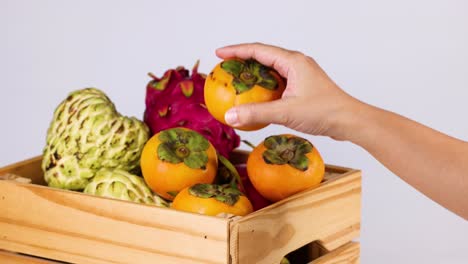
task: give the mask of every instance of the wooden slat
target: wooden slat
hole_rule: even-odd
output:
[[[65,262],[60,262],[38,258],[33,257],[31,256],[27,256],[11,252],[0,250],[0,263],[7,264],[62,264]]]
[[[0,168],[0,175],[6,173],[10,173],[22,176],[31,179],[33,183],[42,185],[46,183],[43,178],[43,173],[41,169],[42,156],[37,156],[32,158],[12,164],[2,168]]]
[[[309,263],[310,264],[360,264],[360,244],[356,242],[350,242],[336,249],[317,259]]]
[[[361,171],[350,171],[325,182],[318,188],[295,195],[256,212],[235,220],[231,224],[230,252],[233,263],[267,263],[279,263],[282,257],[300,247],[316,240],[325,248],[330,251],[350,241],[359,235],[360,225]]]
[[[317,240],[328,250],[336,249],[358,235],[360,226],[360,172],[337,166],[327,165],[325,181],[319,188],[303,192],[244,217],[226,219],[199,215],[88,195],[41,186],[36,184],[44,184],[41,168],[41,157],[36,157],[0,169],[0,174],[11,173],[33,179],[33,184],[28,184],[0,181],[0,249],[2,249],[76,263],[259,263],[278,263],[282,256],[310,242]],[[232,157],[233,163],[243,163],[247,159],[248,151],[238,151]]]
[[[228,255],[228,228],[230,219],[202,216],[168,209],[105,198],[29,184],[23,184],[0,180],[0,248],[12,251],[72,262],[103,263],[226,263]]]

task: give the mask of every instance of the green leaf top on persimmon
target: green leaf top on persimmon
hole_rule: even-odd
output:
[[[206,152],[210,145],[208,140],[200,134],[194,131],[186,130],[179,128],[173,128],[160,132],[159,139],[161,142],[157,149],[157,155],[160,160],[176,164],[182,162],[187,166],[193,169],[205,169],[208,161],[208,156]]]
[[[213,198],[228,205],[233,206],[236,204],[242,194],[238,189],[229,185],[205,184],[196,184],[189,188],[189,193],[194,196],[202,198]]]
[[[264,143],[263,143],[267,150],[265,150],[262,156],[265,163],[270,164],[282,165],[287,164],[299,170],[304,171],[308,170],[309,160],[306,155],[306,154],[312,151],[313,146],[310,142],[305,139],[297,137],[289,137],[282,135],[278,135],[274,136],[271,136],[265,139]]]
[[[221,64],[221,68],[233,76],[232,84],[235,89],[237,94],[240,94],[249,90],[255,85],[257,85],[269,90],[276,90],[278,87],[278,83],[275,77],[271,72],[275,71],[269,67],[263,65],[253,59],[243,61],[236,59],[230,59],[222,62]]]

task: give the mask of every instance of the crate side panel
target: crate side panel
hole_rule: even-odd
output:
[[[22,161],[0,168],[0,175],[7,173],[15,174],[23,177],[30,178],[34,184],[38,184],[45,185],[45,182],[43,177],[43,173],[41,168],[42,156],[38,156]]]
[[[25,244],[31,251],[25,253],[46,257],[50,256],[36,253],[44,253],[43,247],[45,246],[61,252],[61,260],[66,260],[76,254],[111,262],[121,262],[138,259],[138,255],[147,256],[146,261],[161,261],[174,258],[183,263],[225,263],[228,252],[228,219],[203,216],[128,202],[54,189],[36,185],[0,181],[0,224],[1,222],[0,235],[4,243],[11,241],[11,245]],[[21,252],[21,248],[17,249],[9,247],[8,250]]]
[[[350,171],[324,183],[319,187],[291,197],[281,201],[273,205],[236,220],[231,225],[230,253],[234,263],[278,263],[283,256],[309,243],[317,240],[328,250],[332,250],[348,242],[359,235],[360,223],[361,177],[360,171]]]
[[[189,257],[182,254],[168,254],[157,249],[145,250],[127,245],[113,243],[111,244],[105,241],[99,241],[78,237],[71,237],[65,234],[60,234],[14,224],[6,224],[0,222],[0,233],[8,238],[0,241],[0,247],[9,250],[18,251],[27,254],[36,255],[52,259],[76,263],[102,264],[113,263],[137,263],[145,264],[149,261],[157,263],[178,264],[225,263],[221,262]],[[92,247],[94,252],[99,252],[99,254],[89,253],[82,249]],[[183,252],[182,246],[179,251]]]
[[[313,261],[307,264],[360,264],[360,244],[356,242],[350,242],[332,251],[325,254],[325,255],[318,258]]]

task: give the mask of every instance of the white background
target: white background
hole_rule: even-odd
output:
[[[56,105],[72,90],[93,86],[105,91],[123,114],[141,117],[144,109],[145,86],[149,79],[147,72],[151,71],[160,76],[166,69],[180,65],[191,68],[197,59],[201,60],[200,71],[207,73],[220,60],[214,56],[214,49],[227,44],[258,41],[301,51],[314,57],[343,89],[361,100],[399,113],[461,139],[468,140],[468,2],[464,1],[253,1],[86,1],[10,1],[0,0],[0,166],[40,154],[45,141],[45,134]],[[468,263],[468,223],[431,201],[395,176],[359,147],[346,142],[336,142],[328,138],[307,136],[317,147],[327,163],[363,169],[362,245],[362,263]],[[244,138],[257,143],[266,136],[290,131],[282,127],[271,126],[260,131],[240,134]]]

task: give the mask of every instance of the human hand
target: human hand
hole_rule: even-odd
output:
[[[258,43],[229,46],[216,50],[216,55],[222,59],[235,57],[243,59],[253,58],[265,65],[274,68],[282,76],[287,79],[287,86],[281,99],[270,102],[239,105],[229,110],[225,116],[226,122],[234,127],[269,124],[271,123],[283,125],[296,130],[314,135],[320,135],[329,136],[339,140],[347,140],[345,126],[351,122],[353,118],[352,114],[358,111],[360,102],[347,94],[337,86],[312,58],[298,52]]]
[[[328,136],[338,140],[347,140],[361,146],[389,169],[409,184],[443,206],[468,220],[468,200],[466,199],[468,162],[468,143],[444,134],[395,113],[366,104],[350,96],[335,84],[312,58],[298,52],[257,43],[230,46],[219,49],[215,52],[222,59],[237,57],[243,59],[253,58],[261,63],[277,70],[288,82],[282,98],[271,102],[239,105],[225,113],[225,120],[234,127],[270,123],[280,124],[305,133]]]

